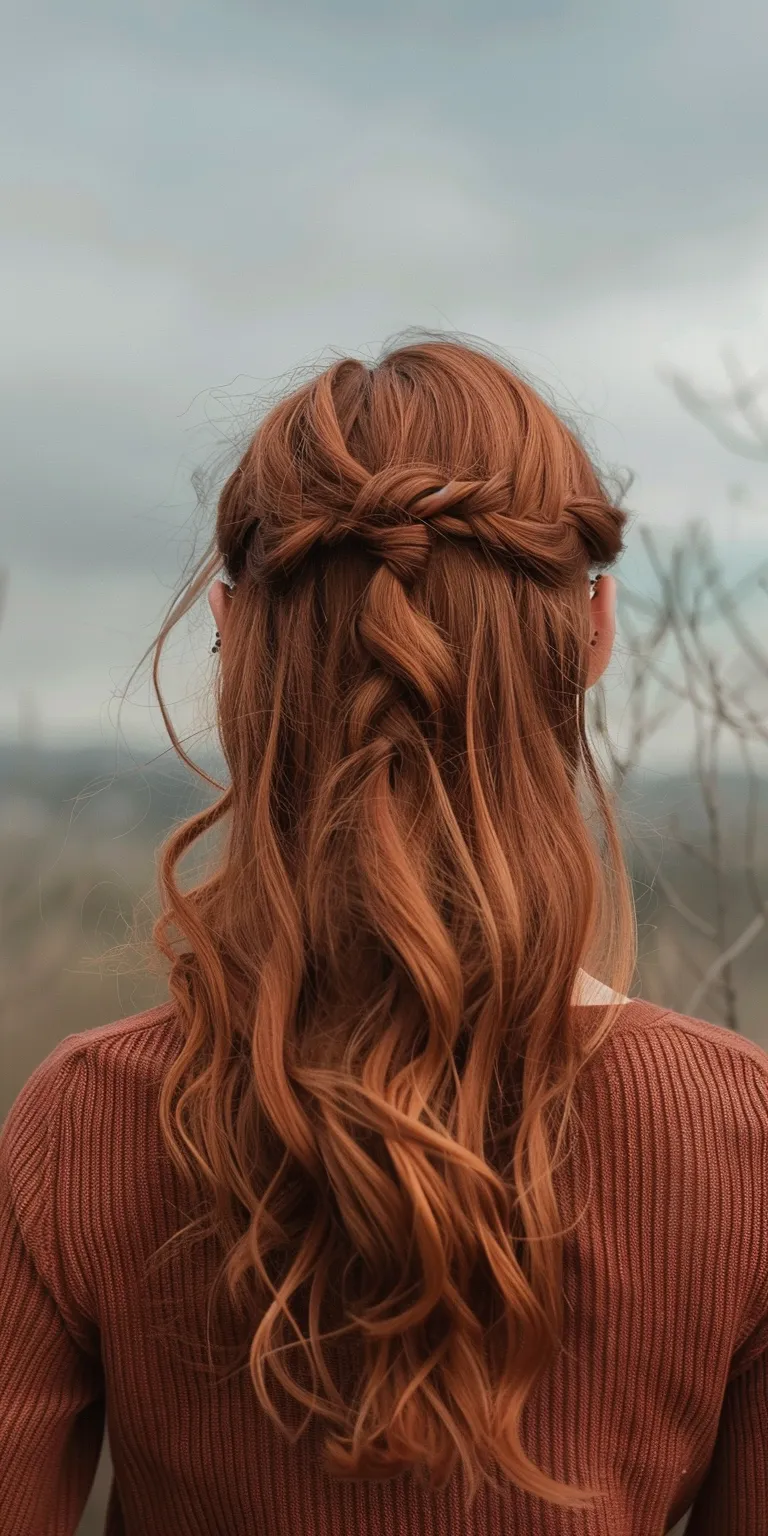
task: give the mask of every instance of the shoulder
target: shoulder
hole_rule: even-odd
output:
[[[165,1002],[157,1006],[92,1029],[76,1032],[64,1037],[37,1069],[37,1073],[76,1063],[86,1063],[94,1067],[122,1057],[139,1060],[144,1055],[151,1054],[164,1035],[172,1035],[176,1009],[172,1002]]]
[[[614,1041],[618,1056],[651,1059],[675,1075],[678,1081],[701,1081],[714,1072],[723,1085],[731,1085],[738,1093],[757,1085],[761,1091],[768,1087],[768,1052],[748,1038],[723,1026],[637,999],[631,1002],[622,1011],[610,1038]]]
[[[122,1068],[141,1070],[142,1063],[156,1070],[173,1045],[175,1012],[173,1004],[166,1003],[94,1029],[72,1033],[63,1038],[41,1061],[29,1076],[14,1100],[3,1124],[2,1133],[6,1148],[31,1134],[36,1125],[49,1133],[58,1113],[70,1103],[73,1092],[82,1094]]]
[[[173,1003],[164,1004],[98,1028],[66,1035],[43,1059],[31,1073],[14,1100],[2,1125],[2,1141],[5,1159],[22,1144],[34,1139],[50,1143],[52,1130],[61,1111],[71,1105],[73,1091],[85,1092],[87,1083],[96,1086],[122,1066],[140,1071],[145,1064],[155,1076],[176,1045],[175,1010]]]
[[[714,1262],[729,1279],[727,1288],[735,1319],[731,1375],[743,1370],[768,1344],[768,1053],[751,1040],[720,1025],[645,1003],[632,1003],[623,1012],[606,1057],[611,1088],[622,1110],[631,1105],[634,1135],[621,1143],[631,1166],[649,1169],[658,1202],[677,1211],[682,1239],[700,1226],[707,1246],[706,1255],[695,1237],[690,1246],[703,1263]]]
[[[142,1142],[148,1108],[154,1103],[165,1058],[170,1058],[176,1039],[174,1006],[166,1004],[99,1028],[68,1035],[36,1066],[12,1104],[0,1131],[0,1199],[45,1282],[74,1328],[93,1315],[92,1286],[87,1275],[87,1259],[98,1224],[97,1205],[113,1182],[115,1146],[120,1146],[125,1170],[132,1157],[131,1145]]]
[[[757,1044],[723,1026],[637,1000],[625,1007],[595,1059],[594,1085],[604,1128],[611,1124],[619,1140],[630,1134],[640,1156],[652,1156],[657,1167],[664,1162],[681,1177],[687,1169],[699,1187],[727,1188],[729,1204],[757,1214],[762,1201],[768,1213],[768,1054]]]
[[[582,1080],[582,1097],[586,1115],[603,1145],[613,1145],[622,1159],[651,1160],[658,1176],[664,1168],[671,1181],[690,1179],[698,1189],[727,1190],[729,1203],[745,1210],[755,1208],[764,1197],[768,1213],[768,1054],[760,1046],[727,1028],[637,999],[622,1008],[592,1057],[587,1061]]]
[[[96,1029],[73,1033],[63,1038],[32,1071],[11,1105],[0,1131],[0,1166],[22,1227],[27,1223],[39,1231],[42,1243],[48,1243],[54,1193],[83,1172],[88,1148],[104,1119],[119,1119],[124,1102],[142,1081],[154,1084],[175,1041],[173,1004],[165,1004]]]

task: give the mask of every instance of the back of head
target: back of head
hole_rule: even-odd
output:
[[[175,608],[160,639],[221,566],[232,584],[217,681],[219,729],[231,781],[214,807],[170,836],[160,870],[166,911],[155,929],[186,1038],[162,1091],[162,1124],[174,1162],[208,1187],[230,1300],[250,1296],[249,1365],[259,1400],[276,1417],[265,1379],[268,1364],[282,1389],[336,1429],[326,1443],[327,1466],[339,1477],[387,1476],[411,1466],[441,1485],[460,1462],[473,1489],[495,1470],[553,1502],[580,1505],[596,1491],[561,1488],[527,1458],[519,1435],[522,1405],[556,1349],[561,1318],[559,1221],[553,1178],[577,1077],[616,1014],[571,1007],[579,970],[587,966],[622,994],[635,969],[632,909],[617,832],[584,729],[590,626],[588,574],[619,556],[624,520],[575,435],[514,370],[464,343],[440,340],[396,347],[371,368],[351,359],[337,362],[276,406],[261,424],[220,496],[215,545]],[[192,890],[180,890],[174,866],[194,837],[220,820],[226,835],[215,871]],[[343,1393],[331,1372],[333,1328],[361,1367]],[[279,1344],[298,1350],[313,1385],[304,1389]],[[590,827],[589,801],[603,817],[603,848]]]

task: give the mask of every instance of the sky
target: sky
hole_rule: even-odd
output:
[[[757,0],[489,0],[297,0],[109,0],[28,0],[23,11],[3,1],[0,88],[1,531],[0,560],[7,574],[0,677],[0,736],[35,733],[44,742],[114,742],[120,697],[177,584],[195,538],[207,542],[190,477],[213,464],[283,380],[339,351],[370,357],[404,327],[457,331],[499,346],[579,421],[603,464],[633,471],[632,516],[669,539],[693,518],[705,519],[733,574],[768,556],[768,464],[732,455],[680,407],[666,376],[675,368],[711,390],[724,387],[724,346],[750,371],[768,370],[768,207],[765,148],[768,137],[768,6]],[[169,656],[167,690],[183,732],[205,722],[212,625],[202,613]],[[133,742],[161,740],[145,674],[122,703],[119,728]],[[642,581],[633,544],[622,567],[626,582]]]

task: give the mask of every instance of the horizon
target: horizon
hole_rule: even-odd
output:
[[[18,686],[0,696],[0,743],[37,745],[53,750],[84,745],[103,748],[105,752],[121,749],[141,755],[162,752],[168,744],[160,713],[150,694],[149,661],[141,668],[131,692],[122,696],[130,675],[161,624],[162,607],[132,634],[123,635],[123,660],[120,666],[107,657],[91,683],[81,715],[74,714],[71,697],[62,694],[51,679],[47,693],[34,669],[17,666]],[[178,731],[194,743],[215,736],[212,715],[214,666],[209,652],[214,625],[205,601],[201,596],[194,613],[180,625],[178,634],[169,642],[161,674]],[[750,577],[762,566],[768,575],[768,528],[765,538],[720,536],[710,528],[713,549],[728,587]],[[630,524],[626,550],[615,571],[621,586],[636,596],[654,597],[659,588],[641,541],[641,528],[650,526],[637,517]],[[654,762],[663,771],[680,771],[689,760],[693,737],[681,730],[678,718],[654,739]],[[621,744],[623,703],[623,662],[620,635],[603,685],[613,739]],[[680,534],[679,528],[650,527],[662,556]],[[747,623],[761,597],[760,589],[753,591],[742,613]],[[726,761],[739,761],[738,745],[726,741]],[[711,640],[725,639],[726,631],[722,624],[713,626]],[[13,592],[13,572],[9,573],[8,592]]]

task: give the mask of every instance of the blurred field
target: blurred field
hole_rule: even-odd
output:
[[[190,775],[170,757],[142,770],[121,762],[116,775],[114,759],[97,751],[52,753],[4,745],[0,750],[0,1043],[2,1050],[0,1113],[3,1118],[29,1073],[63,1036],[117,1019],[158,1001],[164,994],[162,980],[143,969],[118,975],[88,968],[86,962],[129,935],[134,907],[146,899],[144,928],[148,929],[153,897],[155,851],[167,828],[199,805],[204,796]],[[706,840],[705,815],[693,789],[683,778],[658,774],[630,780],[623,790],[623,813],[638,916],[640,961],[636,993],[681,1009],[713,955],[712,945],[686,920],[685,909],[713,921],[718,900],[724,903],[729,931],[738,935],[754,915],[754,901],[744,881],[744,809],[747,784],[737,776],[723,778],[719,787],[724,871],[717,893],[697,853]],[[741,1031],[768,1049],[768,942],[764,929],[733,967]],[[760,807],[750,848],[760,889],[768,889],[768,783],[760,782]],[[96,1536],[103,1528],[110,1473],[107,1447],[79,1536]],[[717,986],[702,999],[698,1016],[724,1023],[724,1000]],[[685,831],[686,853],[667,831],[674,816]],[[673,910],[661,885],[672,885],[679,910]]]

